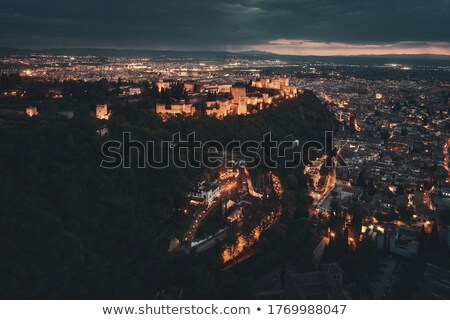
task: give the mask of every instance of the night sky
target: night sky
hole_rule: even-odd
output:
[[[225,0],[219,1],[209,0],[34,0],[0,0],[0,47],[35,48],[78,47],[147,49],[200,50],[227,50],[231,51],[254,50],[264,50],[278,53],[327,55],[334,54],[352,54],[421,53],[450,54],[450,0]]]

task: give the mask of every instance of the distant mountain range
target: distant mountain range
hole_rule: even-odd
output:
[[[192,58],[215,59],[238,58],[256,59],[261,58],[269,58],[283,59],[291,61],[334,61],[338,60],[343,62],[362,59],[373,62],[376,60],[417,60],[450,61],[450,56],[446,55],[366,55],[344,56],[307,56],[285,55],[279,55],[274,53],[262,51],[229,52],[225,51],[187,51],[165,50],[148,50],[126,49],[90,48],[63,48],[41,49],[0,48],[0,56],[36,54],[52,54],[71,55],[86,56],[90,55],[108,57],[131,57],[136,58],[140,57],[155,58]]]
[[[254,51],[241,52],[211,51],[187,51],[165,50],[149,50],[127,49],[92,48],[63,48],[41,49],[28,49],[6,48],[0,48],[0,55],[29,54],[35,53],[46,54],[76,55],[81,56],[86,56],[90,55],[99,56],[132,57],[190,57],[197,58],[195,57],[207,58],[209,57],[220,58],[250,56],[279,56],[270,52]]]

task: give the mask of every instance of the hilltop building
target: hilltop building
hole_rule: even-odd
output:
[[[108,112],[108,108],[107,104],[96,105],[96,118],[100,120],[108,120],[110,117],[110,112]]]
[[[167,109],[166,104],[161,103],[157,103],[156,106],[156,112],[158,115],[165,116],[184,114],[185,115],[191,116],[195,113],[195,108],[192,104],[188,103],[184,103],[186,102],[183,100],[181,100],[177,103],[172,103]]]
[[[38,111],[37,107],[27,107],[26,110],[26,114],[30,117],[36,116],[38,115]]]
[[[243,86],[236,85],[238,86],[235,86],[231,87],[231,93],[233,98],[233,102],[235,111],[238,115],[245,114],[247,113],[247,105],[246,88]]]

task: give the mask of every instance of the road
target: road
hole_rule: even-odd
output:
[[[202,209],[196,212],[193,220],[187,230],[183,238],[183,241],[188,242],[192,242],[194,239],[198,229],[200,225],[204,218],[206,218],[210,212],[216,208],[218,204],[218,201],[213,201],[206,209]]]
[[[210,203],[208,204],[207,208],[203,208],[199,210],[194,213],[194,218],[188,228],[183,237],[183,242],[192,242],[194,239],[198,229],[203,220],[217,207],[221,200],[226,199],[229,194],[237,185],[236,180],[239,174],[237,174],[232,180],[222,185],[220,193],[218,197]]]
[[[449,150],[450,142],[450,138],[449,138],[443,148],[444,158],[444,167],[448,174],[446,181],[446,182],[450,182],[450,172],[449,163],[450,159]]]
[[[435,188],[434,186],[429,190],[424,192],[423,201],[426,206],[427,204],[428,209],[433,210],[433,211],[437,209],[436,208],[433,203],[431,195]]]
[[[313,199],[313,203],[311,208],[310,211],[310,216],[316,213],[316,210],[333,189],[336,183],[336,175],[337,157],[333,157],[333,166],[328,175],[326,185],[323,192],[310,191],[310,195]]]
[[[259,239],[262,232],[268,229],[280,220],[282,212],[281,202],[277,209],[266,214],[259,223],[259,224],[255,226],[253,230],[248,237],[244,237],[242,234],[238,234],[234,245],[229,245],[224,247],[222,254],[222,258],[223,262],[234,261],[233,265],[240,261],[244,261],[239,259],[239,257],[253,246]],[[278,176],[271,172],[270,174],[272,182],[272,186],[278,197],[281,201],[284,190],[280,180]]]
[[[254,190],[253,184],[249,173],[247,169],[248,168],[244,168],[244,172],[247,180],[247,185],[249,194],[253,196],[261,199],[263,196],[262,194],[258,193]]]

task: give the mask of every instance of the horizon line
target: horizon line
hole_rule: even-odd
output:
[[[6,47],[0,47],[0,51],[3,50],[43,51],[56,50],[109,50],[118,52],[123,51],[152,52],[195,53],[217,53],[240,54],[262,54],[279,56],[302,57],[377,57],[400,56],[407,56],[411,57],[418,56],[427,57],[425,56],[438,57],[446,57],[450,58],[450,54],[426,53],[374,53],[352,54],[336,54],[332,55],[326,54],[322,55],[318,54],[282,53],[272,52],[274,51],[252,49],[246,50],[223,50],[201,49],[151,49],[147,48],[143,49],[135,48],[100,47],[91,47],[87,46],[73,47],[59,47],[34,48]]]

